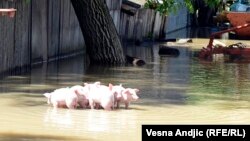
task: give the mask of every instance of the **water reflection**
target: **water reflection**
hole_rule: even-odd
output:
[[[166,38],[209,38],[209,36],[213,33],[224,30],[228,29],[228,27],[202,27],[196,28],[198,27],[187,27],[189,28],[184,28],[184,29],[173,32],[167,33],[166,36],[165,34]],[[232,33],[223,33],[225,34],[220,34],[222,35],[217,37],[217,38],[224,39],[241,40],[242,40],[242,37],[238,37],[238,36]],[[250,38],[245,38],[248,39]]]
[[[82,140],[80,141],[90,140],[88,139],[84,139],[82,138],[80,139],[76,137],[69,137],[53,135],[49,136],[48,134],[48,136],[44,135],[40,135],[24,134],[7,133],[0,133],[0,140],[3,141],[16,141],[20,140],[31,141],[49,141],[47,140],[57,141],[64,140],[77,141]]]
[[[193,66],[191,70],[191,85],[192,83],[191,88],[189,91],[190,94],[194,94],[197,96],[194,96],[190,97],[190,101],[194,102],[194,101],[198,102],[202,101],[215,100],[222,100],[230,102],[232,102],[231,104],[236,101],[238,102],[241,101],[244,103],[244,101],[248,101],[250,100],[249,93],[249,64],[224,63],[223,62],[217,63],[219,62],[215,62],[205,65],[197,66]],[[195,64],[198,61],[194,61]],[[236,108],[238,108],[237,105]]]
[[[48,108],[48,109],[44,117],[44,121],[45,125],[49,126],[56,127],[60,130],[70,128],[72,129],[72,126],[74,126],[74,124],[72,120],[72,118],[71,111],[67,109],[68,110],[62,109],[52,108]]]
[[[141,67],[128,65],[118,66],[86,66],[83,56],[78,56],[73,58],[41,65],[37,65],[32,68],[31,72],[22,75],[6,77],[0,81],[0,112],[3,113],[0,117],[1,124],[0,129],[0,136],[7,140],[18,140],[16,138],[44,140],[66,140],[73,138],[72,140],[140,140],[141,136],[141,124],[170,124],[217,123],[228,124],[237,123],[246,124],[250,123],[250,88],[250,67],[248,63],[225,63],[223,59],[212,62],[203,62],[194,57],[194,47],[206,45],[207,41],[195,39],[193,43],[183,46],[174,46],[181,51],[179,57],[167,57],[158,55],[159,44],[143,44],[141,47],[128,45],[125,49],[126,53],[132,56],[136,56],[146,60],[147,64]],[[112,83],[115,84],[123,84],[124,87],[140,88],[139,96],[140,100],[136,102],[132,102],[129,110],[125,110],[123,106],[120,110],[111,111],[82,109],[73,110],[67,109],[55,109],[46,104],[46,99],[42,94],[58,88],[76,85],[85,82],[101,81],[104,84]]]

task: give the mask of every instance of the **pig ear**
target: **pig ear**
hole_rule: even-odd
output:
[[[125,94],[129,94],[130,92],[130,90],[126,88],[123,92]]]
[[[136,93],[139,92],[139,89],[134,89]]]
[[[84,83],[84,86],[87,86],[88,84],[89,83]]]
[[[109,89],[112,90],[113,86],[110,82],[109,85]]]
[[[50,98],[51,94],[49,93],[44,93],[43,95],[48,98]]]
[[[118,85],[121,87],[122,87],[122,84]]]

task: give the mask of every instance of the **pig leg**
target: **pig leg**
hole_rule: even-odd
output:
[[[95,109],[100,109],[101,107],[99,103],[95,103]]]
[[[70,99],[72,100],[68,100],[67,99],[66,104],[69,109],[76,109],[78,104],[78,100],[76,99]]]
[[[121,108],[120,107],[120,101],[116,101],[116,105],[115,103],[117,109]]]
[[[67,104],[67,107],[70,109],[76,109],[77,105],[76,107],[75,104],[71,103],[72,104]]]
[[[121,98],[117,98],[115,94],[114,99],[113,107],[119,109],[120,103],[121,99],[120,101]]]
[[[89,108],[89,100],[85,100],[84,104],[86,109],[88,106]]]
[[[112,110],[111,106],[104,104],[102,104],[102,108],[103,106],[104,110],[108,110],[108,111]]]
[[[129,103],[130,102],[125,102],[125,109],[128,109]]]
[[[109,110],[109,111],[113,109],[113,103],[114,105],[113,101],[109,100],[104,100],[101,102],[101,106],[105,109],[103,110]]]
[[[89,99],[89,104],[92,110],[93,109],[94,109],[95,104],[93,100],[94,99]]]
[[[81,108],[86,108],[85,103],[84,101],[79,101],[78,104],[79,104]]]
[[[59,106],[58,102],[53,102],[53,107],[55,108],[59,108]]]
[[[89,102],[86,98],[85,100],[82,100],[78,101],[78,105],[79,104],[81,108],[87,108],[89,104]]]
[[[61,102],[55,101],[53,101],[52,104],[54,108],[67,108],[66,104],[64,103],[66,102],[63,102],[59,101]]]
[[[105,107],[104,110],[111,111],[113,109],[110,107]]]

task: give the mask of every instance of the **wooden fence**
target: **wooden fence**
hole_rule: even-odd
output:
[[[17,8],[16,15],[13,19],[6,16],[0,16],[0,72],[4,72],[11,69],[18,68],[40,62],[47,61],[59,58],[63,56],[70,55],[76,53],[83,53],[85,50],[85,45],[78,21],[72,6],[70,0],[29,0],[31,1],[23,0],[0,0],[0,8]],[[152,10],[140,8],[134,16],[128,15],[125,13],[121,12],[122,0],[106,0],[111,15],[113,19],[118,32],[121,36],[127,39],[131,39],[142,40],[149,37],[158,38],[163,33],[166,28],[166,17],[161,16],[156,12]]]
[[[69,0],[36,0],[28,2],[24,0],[16,0],[12,1],[2,0],[0,3],[0,7],[5,8],[9,8],[13,7],[17,9],[16,15],[13,19],[5,16],[0,17],[0,64],[1,62],[0,72],[4,72],[10,69],[28,66],[33,63],[44,61],[48,61],[69,54],[83,52],[84,50],[84,40],[73,8]]]
[[[131,12],[133,9],[137,9],[134,15],[131,15],[125,12],[121,12],[120,25],[119,32],[122,37],[128,40],[130,40],[137,41],[137,40],[141,41],[147,39],[157,39],[163,37],[164,37],[169,33],[185,27],[189,25],[188,19],[189,15],[187,9],[185,8],[180,9],[177,13],[170,13],[170,14],[166,16],[162,15],[154,10],[144,8],[143,5],[145,1],[143,0],[130,0],[130,2],[136,3],[134,4],[129,4],[130,8],[125,3],[121,6],[128,7],[127,9],[131,9]],[[133,8],[133,5],[137,5],[142,6],[139,8]]]
[[[147,38],[153,39],[158,38],[159,38],[163,29],[163,24],[165,20],[165,18],[167,18],[168,17],[162,16],[157,12],[153,10],[149,9],[144,9],[142,8],[138,10],[135,15],[132,16],[125,13],[122,13],[121,16],[121,23],[120,27],[119,32],[122,37],[127,39],[130,40],[137,40],[141,41]]]

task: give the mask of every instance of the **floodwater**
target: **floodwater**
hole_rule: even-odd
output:
[[[6,77],[0,81],[0,140],[9,141],[25,140],[32,141],[90,140],[105,141],[103,140],[136,141],[141,140],[141,125],[146,124],[250,124],[250,64],[246,63],[225,63],[221,57],[212,62],[204,62],[195,57],[195,51],[202,47],[207,45],[209,39],[194,38],[193,43],[183,44],[177,44],[173,43],[168,45],[173,45],[181,51],[179,57],[162,56],[158,56],[159,44],[149,43],[143,44],[139,47],[128,45],[125,49],[126,54],[139,57],[147,61],[146,65],[141,67],[135,66],[86,66],[84,58],[81,56],[61,60],[41,65],[35,65],[29,73],[20,75],[14,75]],[[73,110],[67,109],[54,109],[47,104],[43,93],[53,91],[54,89],[95,81],[100,81],[104,84],[123,84],[124,87],[139,88],[139,100],[131,103],[128,110],[124,109],[124,105],[118,110],[111,111],[82,109]],[[228,43],[233,42],[239,42],[234,40],[224,40]],[[249,44],[249,41],[240,41]]]

